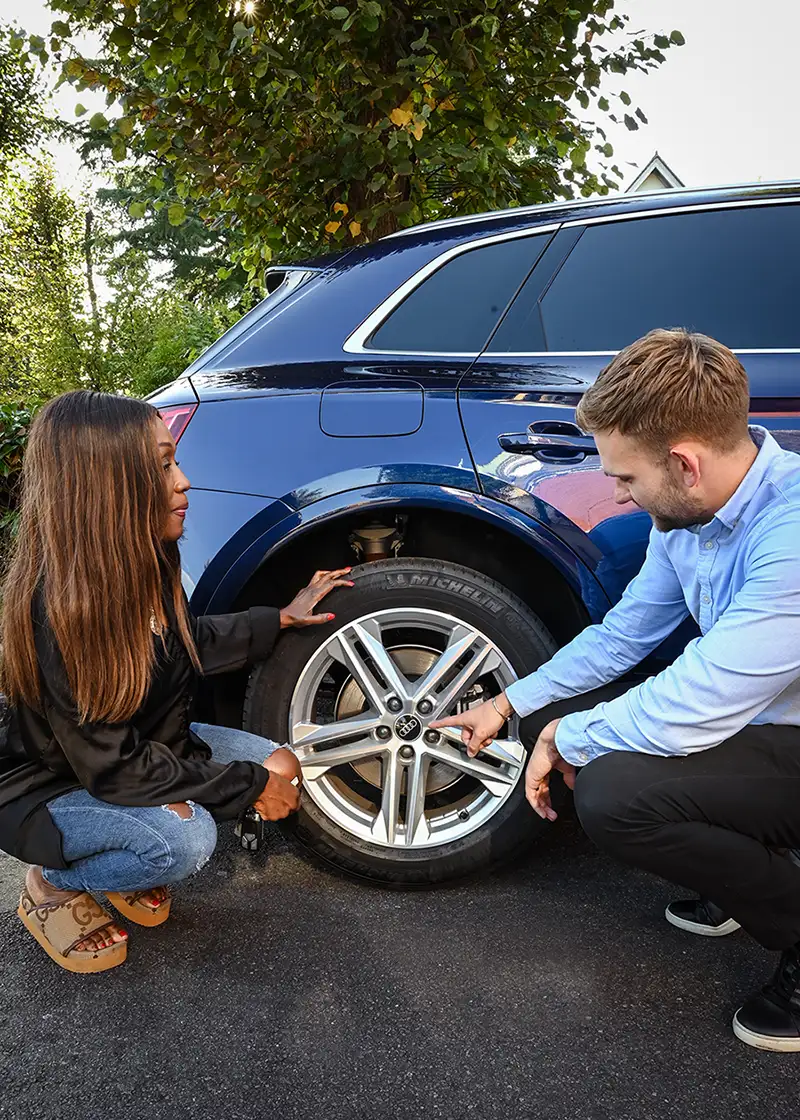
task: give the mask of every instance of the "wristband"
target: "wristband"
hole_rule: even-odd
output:
[[[511,717],[506,715],[501,712],[497,706],[495,697],[492,697],[490,701],[492,705],[497,713],[503,720],[505,722]]]

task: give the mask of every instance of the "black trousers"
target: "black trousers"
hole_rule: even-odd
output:
[[[600,756],[579,771],[575,789],[575,805],[582,827],[599,848],[626,863],[651,872],[711,899],[767,949],[783,950],[800,941],[800,868],[775,848],[800,848],[800,728],[778,725],[749,726],[719,746],[685,756],[665,757],[622,751]],[[531,741],[548,721],[571,712],[584,710],[622,694],[633,684],[630,679],[547,707],[522,722],[523,739]]]

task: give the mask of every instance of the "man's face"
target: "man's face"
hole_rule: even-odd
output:
[[[614,431],[594,434],[604,472],[615,479],[615,501],[620,505],[632,502],[651,515],[656,528],[663,532],[708,523],[714,515],[706,508],[696,457],[677,448],[670,450],[662,459],[630,437]]]

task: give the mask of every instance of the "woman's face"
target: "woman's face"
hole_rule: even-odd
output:
[[[176,446],[162,418],[157,417],[155,423],[156,440],[158,445],[158,451],[164,474],[170,508],[163,536],[164,541],[177,542],[183,534],[185,513],[188,506],[187,492],[190,487],[189,481],[180,469],[179,465],[175,458]]]

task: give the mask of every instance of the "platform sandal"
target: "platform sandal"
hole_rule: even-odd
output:
[[[17,913],[21,921],[52,960],[65,970],[76,973],[99,973],[123,964],[127,956],[127,939],[103,949],[81,950],[75,948],[89,936],[115,923],[115,919],[89,893],[81,893],[62,903],[36,903],[25,888],[21,895]]]
[[[162,924],[169,918],[171,906],[171,896],[167,888],[160,888],[167,891],[165,898],[158,905],[154,907],[142,901],[143,896],[148,895],[151,890],[145,890],[133,892],[105,892],[109,903],[113,906],[126,918],[130,921],[141,926],[154,927]]]

